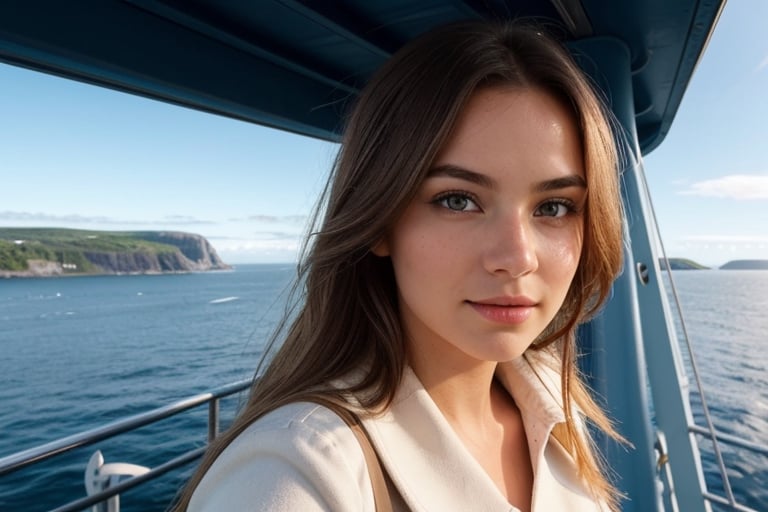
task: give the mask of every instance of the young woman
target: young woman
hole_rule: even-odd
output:
[[[231,428],[214,443],[176,506],[182,511],[289,510],[375,511],[371,480],[359,441],[329,403],[349,409],[359,416],[383,467],[395,510],[430,511],[505,510],[604,510],[617,507],[613,489],[603,476],[585,429],[585,419],[612,435],[611,426],[580,382],[575,367],[574,328],[600,307],[622,262],[621,215],[614,141],[603,109],[588,83],[560,45],[534,27],[468,22],[435,30],[404,47],[372,78],[353,109],[321,212],[323,220],[310,239],[299,273],[300,302],[278,349],[253,386],[248,403]]]

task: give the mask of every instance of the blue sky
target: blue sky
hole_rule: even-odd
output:
[[[232,263],[293,261],[309,214],[333,160],[335,145],[177,107],[0,64],[0,160],[1,178],[0,226],[48,226],[109,230],[174,229],[206,235],[225,261]],[[709,265],[719,265],[731,259],[768,258],[768,70],[768,36],[763,25],[768,17],[768,3],[763,0],[729,1],[664,143],[643,159],[664,243],[669,256],[688,257]]]
[[[765,29],[768,16],[768,3],[763,0],[738,0],[727,3],[714,34],[687,90],[673,125],[663,144],[644,159],[646,172],[667,254],[671,256],[686,256],[709,265],[718,265],[732,259],[757,258],[768,259],[768,33]]]

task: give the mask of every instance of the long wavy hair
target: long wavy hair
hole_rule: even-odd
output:
[[[575,326],[598,311],[620,269],[622,254],[621,212],[616,151],[608,114],[590,85],[561,44],[535,26],[474,21],[450,25],[432,31],[408,43],[377,71],[360,95],[349,117],[331,176],[316,210],[314,227],[303,248],[295,289],[295,308],[287,312],[258,370],[247,403],[231,427],[211,444],[201,464],[176,503],[176,510],[185,510],[192,493],[213,461],[234,438],[261,416],[285,404],[320,396],[344,404],[342,396],[351,392],[371,414],[385,410],[394,397],[406,364],[405,335],[398,312],[397,287],[390,259],[378,257],[370,252],[411,202],[470,97],[482,88],[535,88],[550,94],[571,106],[580,131],[587,185],[583,245],[578,269],[560,311],[530,349],[551,351],[559,355],[566,423],[552,433],[574,457],[581,476],[596,498],[616,508],[617,498],[581,425],[581,414],[609,435],[617,436],[603,412],[590,397],[576,370]],[[345,389],[333,386],[353,371],[365,372]]]

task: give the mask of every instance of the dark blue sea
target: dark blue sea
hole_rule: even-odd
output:
[[[146,276],[122,276],[0,280],[0,457],[252,376],[265,342],[283,310],[284,296],[294,272],[293,265],[244,265],[231,272]],[[718,428],[727,433],[768,445],[768,272],[736,271],[678,271],[674,275],[702,374],[707,398]],[[84,495],[83,474],[86,462],[95,449],[101,449],[107,462],[128,462],[152,467],[185,451],[205,444],[207,411],[203,408],[91,447],[81,448],[42,464],[0,478],[0,511],[43,511]],[[729,449],[725,450],[735,492],[744,504],[758,510],[768,510],[768,459]],[[163,511],[192,468],[171,472],[154,482],[120,495],[123,512]],[[704,465],[711,487],[717,490],[710,444],[702,442]],[[240,399],[234,398],[222,404],[223,417],[231,417]],[[700,419],[698,393],[691,396],[696,417]]]
[[[768,448],[768,271],[729,270],[708,270],[704,271],[675,271],[673,275],[687,329],[701,378],[705,396],[715,427],[721,432]],[[757,511],[768,512],[768,456],[721,444],[725,464],[736,501]],[[708,489],[721,496],[725,496],[712,443],[697,435]],[[700,395],[696,388],[680,322],[675,321],[683,358],[689,377],[691,393],[690,400],[695,421],[698,425],[706,426],[702,411]],[[712,510],[731,510],[714,505]],[[673,295],[670,288],[668,296],[673,305]]]

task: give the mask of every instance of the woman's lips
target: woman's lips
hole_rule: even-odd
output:
[[[512,325],[522,323],[528,319],[533,312],[536,304],[535,302],[525,297],[501,297],[476,301],[467,301],[481,316],[490,321],[496,323]]]

